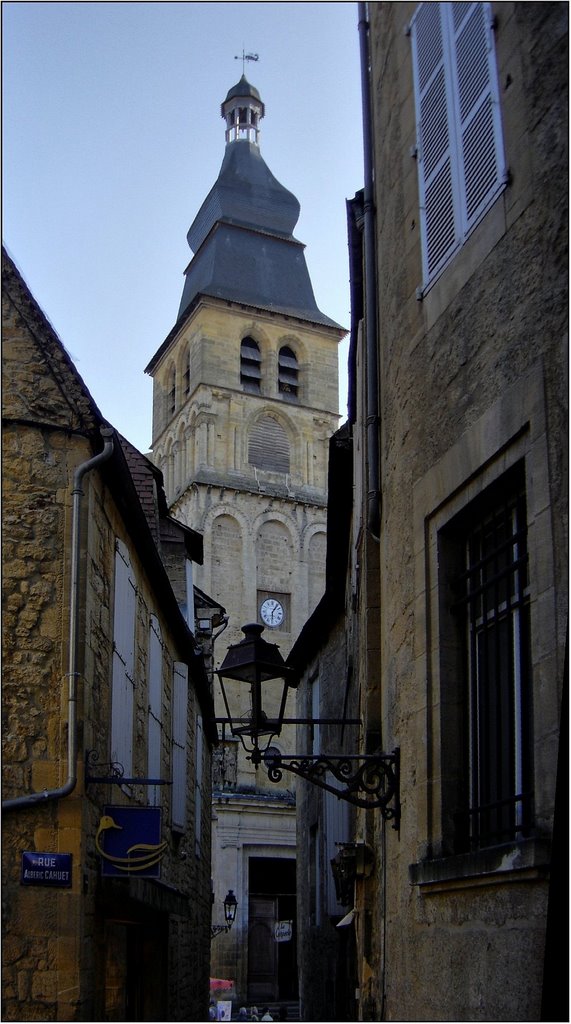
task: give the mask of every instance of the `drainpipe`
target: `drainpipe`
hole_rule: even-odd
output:
[[[370,62],[368,8],[367,2],[358,2],[362,102],[364,169],[364,267],[365,289],[365,333],[367,388],[366,424],[367,428],[367,459],[368,465],[367,520],[369,532],[377,542],[380,538],[380,521],[381,501],[379,471],[379,383],[377,333],[377,293],[375,243],[375,215],[373,181],[373,165],[371,115],[371,93],[369,67]]]
[[[104,445],[102,452],[78,466],[75,471],[72,495],[73,503],[72,516],[71,567],[68,676],[69,680],[68,711],[68,777],[64,785],[58,788],[11,799],[2,802],[2,811],[35,805],[68,796],[75,788],[77,781],[76,765],[77,759],[77,692],[79,632],[78,628],[79,614],[80,540],[80,519],[83,477],[111,457],[114,447],[113,428],[101,428]]]

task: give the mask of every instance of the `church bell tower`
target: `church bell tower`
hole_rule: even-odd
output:
[[[259,93],[244,77],[228,93],[220,109],[225,122],[226,151],[218,177],[186,235],[194,255],[187,268],[177,322],[147,367],[153,378],[153,458],[163,472],[171,513],[204,535],[205,562],[195,584],[226,606],[231,620],[224,639],[230,644],[242,639],[241,625],[252,620],[264,623],[267,638],[280,643],[284,656],[321,596],[324,584],[326,489],[328,440],[338,425],[338,343],[346,332],[317,308],[301,242],[292,235],[301,210],[297,199],[273,177],[259,150],[260,122],[266,112]],[[281,605],[281,621],[265,621],[260,610],[268,597]]]
[[[297,199],[271,173],[260,152],[260,124],[266,110],[258,92],[243,75],[221,104],[225,128],[225,151],[219,174],[186,235],[193,255],[187,268],[177,322],[145,370],[153,377],[153,459],[162,470],[171,514],[204,535],[204,565],[198,568],[194,584],[225,607],[230,621],[215,648],[215,664],[222,662],[228,645],[242,640],[241,626],[254,621],[265,626],[265,639],[277,643],[284,658],[324,591],[325,577],[328,442],[338,426],[338,343],[347,332],[317,308],[301,242],[292,235],[301,210]],[[213,971],[235,980],[237,996],[246,1004],[288,999],[288,976],[294,989],[295,961],[288,974],[286,959],[295,952],[270,944],[275,963],[269,963],[266,930],[274,919],[295,914],[295,894],[276,891],[277,878],[294,877],[295,813],[291,792],[278,793],[261,768],[255,770],[237,743],[227,736],[220,749],[214,784],[213,875],[216,901],[232,888],[241,906],[232,932],[213,942]],[[215,683],[217,714],[224,714]]]

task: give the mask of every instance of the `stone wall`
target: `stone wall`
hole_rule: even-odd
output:
[[[374,824],[377,874],[368,884],[368,900],[374,914],[361,1019],[492,1019],[539,1019],[547,892],[545,849],[539,844],[531,861],[522,860],[514,873],[499,875],[500,860],[491,869],[456,869],[459,876],[437,884],[419,864],[445,853],[441,789],[446,739],[438,639],[438,532],[450,516],[521,458],[525,465],[528,502],[534,690],[536,823],[546,837],[552,827],[560,698],[566,626],[567,500],[565,438],[566,427],[567,303],[567,12],[563,4],[493,4],[505,148],[509,172],[507,186],[446,269],[419,301],[417,289],[422,284],[411,50],[406,28],[417,6],[409,3],[371,6],[380,354],[382,530],[379,579],[381,691],[378,700],[386,747],[401,746],[403,817],[399,836]]]
[[[108,967],[109,925],[118,914],[131,922],[159,921],[166,932],[169,953],[161,976],[158,955],[146,968],[145,999],[163,998],[152,1019],[166,1013],[171,1020],[205,1019],[208,1000],[210,896],[210,746],[203,742],[200,829],[196,829],[197,717],[202,712],[191,676],[189,683],[188,720],[187,827],[184,834],[171,829],[170,786],[161,787],[164,837],[168,842],[160,881],[103,879],[94,841],[105,804],[147,804],[149,788],[135,785],[127,796],[117,786],[84,784],[83,752],[95,750],[100,764],[91,768],[93,774],[108,774],[113,635],[115,542],[118,537],[127,545],[137,580],[136,692],[134,772],[147,777],[148,644],[150,613],[158,615],[162,634],[163,710],[162,777],[171,778],[172,661],[191,660],[189,649],[177,639],[148,569],[144,549],[127,526],[104,467],[88,474],[83,481],[77,705],[78,729],[77,785],[69,797],[5,811],[2,824],[3,1016],[5,1020],[103,1020],[112,999]],[[4,393],[2,541],[3,545],[2,693],[3,703],[3,799],[9,799],[61,786],[67,776],[68,656],[72,484],[75,469],[101,447],[99,414],[62,347],[14,270],[8,266],[5,279],[3,355]],[[23,851],[72,854],[72,886],[65,889],[21,885],[20,872]],[[114,959],[118,998],[125,1000],[126,961]]]

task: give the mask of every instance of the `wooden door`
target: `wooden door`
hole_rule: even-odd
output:
[[[248,1000],[254,1004],[277,1000],[279,996],[276,944],[274,940],[275,925],[277,920],[277,898],[269,896],[252,896],[250,900],[248,942]]]

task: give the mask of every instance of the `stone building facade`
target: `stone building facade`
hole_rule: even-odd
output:
[[[259,142],[260,122],[266,110],[258,92],[243,76],[222,103],[226,145],[218,178],[191,225],[187,238],[194,255],[188,267],[177,323],[146,368],[153,378],[153,459],[163,472],[171,512],[205,537],[204,561],[195,578],[199,586],[225,605],[228,616],[227,630],[216,639],[215,664],[220,665],[228,645],[240,641],[244,624],[259,621],[284,655],[324,591],[328,440],[338,424],[338,345],[345,331],[317,309],[301,243],[292,235],[300,211],[298,200],[275,179],[262,157]],[[295,800],[292,785],[270,786],[264,769],[255,769],[238,740],[220,723],[222,742],[215,765],[213,816],[213,883],[219,918],[226,890],[232,889],[238,901],[237,919],[230,933],[218,935],[212,945],[212,976],[233,980],[236,1001],[254,1004],[297,997],[295,926],[291,943],[274,943],[275,924],[284,918],[295,921]],[[245,695],[236,688],[229,695],[232,715],[243,716]],[[217,717],[226,715],[219,688],[215,687]]]
[[[566,936],[566,865],[561,871],[561,834],[566,835],[568,807],[557,791],[567,772],[566,652],[568,599],[567,334],[568,330],[567,189],[568,11],[566,4],[359,4],[362,57],[366,74],[365,189],[348,204],[352,289],[349,419],[353,445],[355,500],[349,525],[342,612],[336,604],[317,635],[315,613],[292,648],[289,661],[302,674],[301,698],[319,683],[321,713],[336,706],[339,674],[350,668],[346,707],[362,721],[354,751],[400,749],[400,828],[395,831],[378,810],[357,809],[350,834],[354,855],[346,927],[353,931],[354,998],[348,1017],[346,1001],[311,1009],[310,1020],[567,1020],[567,942],[559,950],[554,935]],[[310,862],[311,797],[298,782],[300,861]],[[322,984],[323,967],[302,959],[302,993],[310,994]],[[321,897],[322,939],[339,948],[341,932]],[[309,923],[299,943],[316,943]],[[345,622],[346,650],[338,640]]]
[[[3,1020],[205,1020],[209,988],[211,750],[216,737],[211,686],[187,609],[193,609],[192,565],[202,559],[202,538],[168,516],[159,471],[104,421],[69,357],[8,255],[3,258],[3,638],[2,830]]]

